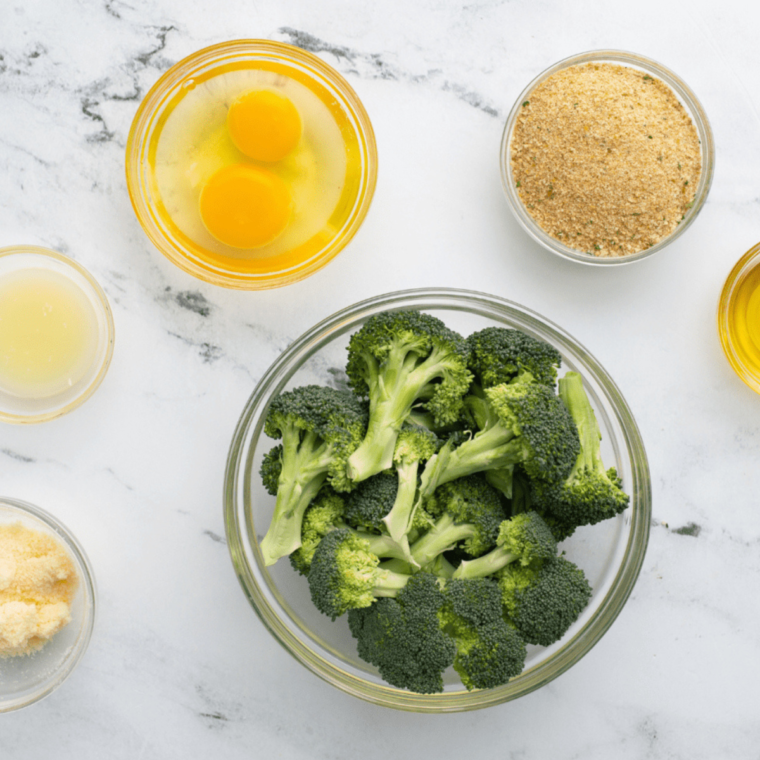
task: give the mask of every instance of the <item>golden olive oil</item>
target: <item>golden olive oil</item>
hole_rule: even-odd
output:
[[[731,334],[732,342],[738,358],[748,371],[760,378],[760,265],[756,265],[739,282],[728,309],[727,327]]]
[[[88,297],[77,284],[61,273],[41,268],[31,268],[11,272],[0,276],[0,391],[23,398],[46,398],[68,390],[81,380],[92,365],[97,351],[98,329],[96,312]]]

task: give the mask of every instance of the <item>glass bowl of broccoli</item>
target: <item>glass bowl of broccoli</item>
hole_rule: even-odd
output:
[[[278,642],[309,670],[340,689],[373,703],[410,711],[441,712],[477,709],[520,697],[553,680],[583,657],[613,623],[631,592],[643,562],[651,517],[651,486],[646,454],[635,420],[613,380],[586,349],[556,325],[518,304],[487,294],[451,289],[421,289],[382,295],[340,311],[309,330],[281,355],[259,382],[242,413],[230,447],[225,482],[225,520],[228,543],[237,576],[252,607]]]

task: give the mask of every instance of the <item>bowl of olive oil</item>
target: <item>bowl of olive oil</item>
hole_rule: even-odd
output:
[[[57,252],[34,246],[14,246],[0,249],[0,422],[24,423],[45,421],[69,412],[91,396],[103,380],[112,356],[114,337],[113,319],[108,301],[100,286],[80,264]]]
[[[237,40],[202,49],[170,68],[155,84],[137,110],[128,139],[126,162],[127,184],[137,218],[154,245],[175,264],[196,277],[221,286],[242,289],[262,289],[282,286],[311,275],[335,257],[355,235],[368,211],[376,183],[377,155],[373,129],[362,103],[346,80],[317,56],[290,45],[262,40]]]
[[[735,265],[724,284],[718,307],[718,328],[723,349],[731,365],[742,381],[756,392],[760,393],[760,243],[749,250]]]

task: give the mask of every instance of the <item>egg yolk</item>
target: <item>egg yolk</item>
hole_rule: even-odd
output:
[[[292,204],[290,189],[282,179],[268,171],[244,164],[237,164],[220,169],[211,177],[202,190],[199,203],[201,218],[208,232],[221,242],[234,248],[256,248],[270,243],[286,228],[290,217]]]
[[[284,158],[295,148],[301,137],[302,127],[300,115],[291,101],[284,97],[271,91],[262,90],[247,93],[236,99],[229,108],[227,122],[229,133],[236,147],[248,157],[264,162],[275,162]]]

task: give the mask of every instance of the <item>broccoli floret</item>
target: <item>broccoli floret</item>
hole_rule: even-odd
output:
[[[564,478],[572,468],[579,450],[578,432],[564,404],[546,386],[530,383],[501,385],[490,388],[485,391],[489,405],[496,413],[502,426],[511,429],[520,440],[527,456],[519,458],[520,465],[532,479],[550,482],[555,482]],[[503,464],[515,464],[518,462],[506,462]]]
[[[328,533],[319,543],[312,558],[308,579],[312,601],[319,610],[334,620],[349,609],[371,606],[377,597],[394,596],[406,585],[410,576],[378,567],[380,558],[370,550],[370,543],[349,529],[339,528]]]
[[[518,330],[496,327],[490,327],[468,336],[467,342],[470,349],[470,368],[483,388],[510,382],[527,374],[531,375],[535,382],[554,388],[561,359],[560,353],[550,344],[532,337]]]
[[[571,531],[577,526],[594,524],[617,515],[626,509],[629,503],[629,497],[622,489],[622,483],[614,468],[605,469],[601,458],[600,445],[601,435],[595,415],[584,389],[581,376],[575,372],[568,372],[559,382],[559,392],[575,423],[579,432],[581,447],[574,465],[566,479],[560,483],[535,483],[533,490],[533,499],[538,508],[550,515],[556,522]]]
[[[462,580],[455,579],[446,583],[445,590],[446,603],[439,613],[439,619],[443,630],[454,639],[457,650],[454,666],[467,689],[490,688],[503,684],[522,671],[526,655],[525,644],[517,631],[504,620],[502,613],[501,593],[497,583],[490,578]]]
[[[497,385],[485,390],[485,400],[475,396],[467,397],[481,428],[477,434],[457,446],[449,441],[429,460],[422,477],[418,499],[424,499],[440,484],[477,472],[508,467],[519,463],[531,478],[549,482],[558,482],[564,479],[572,468],[579,450],[578,434],[572,419],[561,400],[546,386],[531,382]]]
[[[405,425],[398,437],[394,454],[397,478],[397,490],[395,499],[391,509],[382,520],[390,536],[400,545],[408,547],[409,535],[412,530],[429,527],[429,517],[422,511],[418,516],[414,508],[418,482],[418,474],[420,463],[427,460],[435,454],[438,447],[438,438],[428,430],[414,426]]]
[[[383,312],[370,318],[359,331],[351,337],[348,349],[349,357],[346,371],[351,385],[358,395],[368,397],[370,412],[367,434],[359,448],[348,459],[348,477],[358,482],[391,467],[397,438],[414,405],[421,401],[421,406],[433,415],[434,423],[442,425],[455,422],[459,416],[472,376],[467,367],[468,350],[462,337],[449,329],[437,318],[416,311]]]
[[[264,486],[268,493],[277,496],[280,475],[282,471],[282,458],[283,448],[281,444],[278,444],[265,454],[263,458],[260,470],[261,479]]]
[[[308,575],[314,553],[318,545],[325,536],[333,530],[344,525],[345,503],[344,498],[325,485],[314,501],[310,505],[305,512],[303,519],[301,532],[302,538],[301,546],[290,554],[290,561],[293,568],[303,575]]]
[[[270,565],[297,549],[301,542],[301,524],[304,511],[326,480],[338,491],[348,491],[353,485],[345,473],[347,459],[360,443],[366,430],[367,417],[366,406],[351,393],[318,386],[304,386],[281,394],[273,400],[268,410],[264,430],[269,437],[282,439],[280,456],[281,462],[275,509],[268,531],[260,544],[265,563]],[[265,486],[269,487],[275,466],[274,459],[268,456],[262,476],[265,480]]]
[[[464,550],[471,556],[477,556],[486,552],[495,545],[501,523],[506,518],[500,496],[486,481],[482,475],[473,475],[442,485],[425,504],[428,512],[437,518],[435,524],[411,546],[412,557],[421,567],[425,567],[440,554],[461,542]]]
[[[454,574],[454,578],[478,578],[494,574],[503,567],[513,562],[518,562],[523,566],[555,556],[557,551],[556,540],[544,520],[533,510],[515,516],[501,523],[495,549],[476,559],[462,562]]]
[[[328,486],[324,486],[319,494],[306,510],[302,524],[302,545],[290,555],[291,566],[303,575],[308,575],[310,570],[313,557],[318,545],[325,536],[332,531],[341,528],[350,530],[356,537],[367,541],[370,552],[380,558],[392,557],[402,561],[408,557],[408,552],[397,545],[389,536],[356,530],[346,525],[346,503],[344,498]]]
[[[381,531],[384,525],[383,519],[391,510],[397,497],[398,487],[398,477],[390,471],[379,473],[359,483],[356,487],[348,496],[346,502],[346,523],[358,529],[370,531]]]
[[[357,642],[359,656],[379,669],[381,677],[391,685],[420,693],[434,693],[443,691],[442,673],[453,663],[456,653],[454,641],[442,631],[439,624],[438,613],[445,601],[437,577],[423,572],[413,576],[395,598],[380,598],[371,607],[348,610],[348,620],[350,629]]]
[[[512,516],[525,513],[532,510],[538,513],[549,528],[557,543],[564,541],[574,533],[576,525],[561,520],[533,503],[531,483],[527,477],[517,466],[513,472],[512,485],[512,496],[510,510]]]
[[[591,589],[582,570],[562,556],[525,566],[515,563],[506,566],[499,573],[498,581],[505,613],[527,643],[549,646],[564,635],[586,606],[591,596]]]

